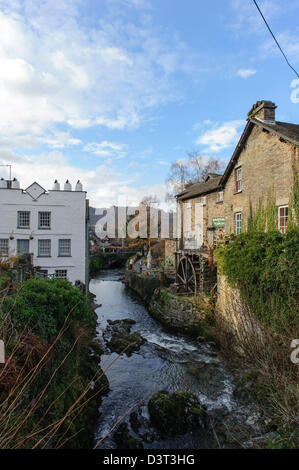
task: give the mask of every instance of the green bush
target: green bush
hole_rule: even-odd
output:
[[[226,245],[216,250],[220,270],[227,276],[230,284],[235,287],[239,288],[242,296],[248,303],[252,310],[261,321],[265,321],[273,326],[277,331],[281,331],[287,320],[288,328],[298,324],[299,318],[298,304],[299,280],[299,232],[297,228],[284,235],[277,231],[267,232],[253,232],[241,234],[237,237],[232,236]]]
[[[9,309],[13,307],[12,317],[15,327],[20,330],[25,325],[33,330],[34,333],[48,342],[52,342],[62,327],[69,312],[68,325],[73,326],[79,322],[85,322],[94,324],[94,315],[83,293],[77,288],[73,287],[69,281],[62,279],[41,279],[33,278],[24,282],[20,291],[14,295],[6,298],[5,309]]]
[[[45,390],[38,405],[15,435],[8,447],[14,447],[20,439],[29,435],[37,429],[45,429],[35,438],[26,438],[24,446],[31,448],[41,436],[46,436],[39,446],[54,447],[62,445],[77,448],[91,447],[93,438],[93,428],[98,417],[97,412],[101,400],[102,388],[107,390],[107,380],[99,367],[101,349],[93,340],[96,324],[96,316],[80,289],[72,286],[66,279],[42,279],[32,278],[22,283],[21,287],[4,299],[2,316],[10,325],[10,318],[13,323],[16,339],[11,338],[7,346],[7,355],[14,354],[16,363],[23,368],[25,356],[14,352],[14,346],[23,330],[31,329],[35,336],[35,344],[52,343],[65,325],[65,331],[48,356],[48,361],[39,367],[38,372],[19,400],[10,420],[18,421],[23,410],[33,408],[37,397]],[[56,421],[64,418],[71,408],[78,401],[77,409],[69,415],[48,442],[47,434]],[[0,387],[0,404],[6,400],[6,391]],[[91,380],[98,382],[86,393],[86,388]],[[86,405],[81,410],[81,404],[86,401]]]

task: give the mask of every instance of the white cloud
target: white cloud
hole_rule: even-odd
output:
[[[285,52],[288,58],[292,64],[297,65],[299,64],[299,28],[297,34],[293,34],[288,32],[282,32],[277,34],[277,38],[282,48]],[[278,56],[282,54],[281,53],[276,45],[271,38],[263,44],[262,49],[267,55],[268,58],[269,54]],[[281,55],[281,59],[284,60],[282,56]]]
[[[245,79],[249,77],[250,76],[254,75],[258,72],[257,71],[256,69],[240,69],[237,71],[237,75]]]
[[[84,151],[89,152],[90,152],[95,155],[102,157],[115,156],[113,157],[123,158],[126,154],[125,149],[128,147],[124,144],[119,144],[112,142],[106,141],[104,141],[100,143],[93,142],[86,145],[83,149]]]
[[[75,128],[86,128],[92,126],[104,126],[110,129],[137,128],[159,106],[178,97],[177,87],[172,82],[171,75],[178,70],[188,70],[185,66],[188,54],[179,40],[169,37],[162,38],[161,31],[156,33],[150,19],[143,20],[142,10],[149,6],[147,0],[118,0],[114,2],[115,7],[121,3],[118,15],[99,17],[96,28],[82,21],[83,0],[44,0],[32,0],[25,2],[11,2],[0,0],[0,133],[14,135],[22,133],[43,134],[63,123]],[[124,16],[125,6],[140,9],[140,16],[132,23],[129,16]]]
[[[161,201],[164,201],[166,192],[165,185],[145,185],[140,188],[137,184],[137,179],[138,175],[127,177],[113,170],[110,166],[104,165],[100,165],[91,170],[72,166],[68,163],[64,155],[59,151],[54,151],[47,154],[40,155],[39,157],[30,156],[23,158],[18,157],[13,162],[13,176],[18,178],[23,189],[27,187],[35,180],[46,189],[51,189],[55,179],[58,179],[62,188],[65,181],[68,179],[74,187],[78,179],[82,180],[84,190],[88,189],[88,197],[90,204],[96,207],[108,207],[114,204],[123,205],[138,205],[145,195],[156,194]],[[12,155],[5,150],[0,149],[0,164],[9,164],[12,160]],[[0,176],[8,177],[8,169],[0,166]]]
[[[236,120],[234,121],[227,122],[215,128],[215,127],[207,131],[197,138],[195,144],[201,146],[205,146],[204,152],[218,152],[223,150],[236,144],[240,136],[240,132],[239,131],[241,126],[244,126],[244,120]]]

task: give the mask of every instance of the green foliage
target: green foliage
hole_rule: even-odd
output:
[[[284,235],[277,231],[244,233],[236,237],[232,236],[227,244],[216,251],[220,269],[228,278],[229,283],[233,286],[239,288],[242,296],[248,303],[252,310],[260,320],[272,325],[278,331],[283,331],[286,321],[289,327],[299,322],[298,301],[299,257],[299,230],[293,230]]]
[[[62,327],[69,312],[71,312],[68,324],[72,327],[78,322],[85,321],[92,322],[93,313],[86,301],[84,294],[77,288],[73,287],[69,281],[62,279],[43,279],[31,278],[23,283],[20,293],[7,297],[5,303],[5,310],[13,308],[12,318],[16,328],[20,330],[25,326],[32,329],[34,333],[48,342],[52,342]]]
[[[59,341],[57,341],[45,365],[41,367],[39,373],[21,398],[20,412],[35,403],[36,398],[45,389],[43,396],[38,406],[26,421],[25,425],[18,431],[10,445],[14,447],[17,442],[38,429],[48,429],[51,424],[65,417],[74,404],[78,402],[77,408],[66,418],[50,440],[42,440],[40,446],[80,448],[91,447],[93,438],[93,430],[102,395],[107,389],[107,380],[99,365],[102,351],[100,346],[93,342],[96,323],[96,316],[79,288],[73,287],[67,280],[59,279],[39,279],[33,278],[24,282],[21,289],[5,298],[3,306],[5,311],[12,311],[6,321],[12,320],[17,337],[24,330],[31,329],[34,333],[37,342],[51,344],[62,330],[63,324],[66,328]],[[25,440],[25,447],[30,448],[46,433],[41,432],[36,438]],[[7,349],[7,355],[12,354],[15,341],[11,339]],[[0,405],[6,397],[0,386]],[[12,413],[11,420],[18,419],[18,408]],[[86,390],[90,381],[96,382],[93,389]],[[15,359],[23,366],[24,356]],[[82,409],[80,400],[87,403]]]
[[[117,261],[119,257],[117,253],[99,253],[91,257],[89,265],[90,274],[93,275],[97,274],[101,269],[109,269]]]

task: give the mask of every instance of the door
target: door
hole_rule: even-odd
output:
[[[195,206],[195,217],[196,237],[196,248],[198,249],[202,246],[203,242],[203,205],[200,203],[196,203]]]
[[[20,255],[29,253],[29,240],[24,239],[20,239],[18,240],[17,241],[17,254]]]

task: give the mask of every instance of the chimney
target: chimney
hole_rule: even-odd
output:
[[[64,191],[72,191],[72,187],[69,181],[70,180],[66,180],[65,184],[64,185]]]
[[[272,101],[268,101],[262,100],[264,101],[259,101],[255,104],[252,107],[248,114],[248,119],[250,119],[254,118],[269,124],[275,124],[275,109],[278,107]]]
[[[54,181],[53,190],[58,190],[56,191],[60,190],[60,185],[57,179]]]

